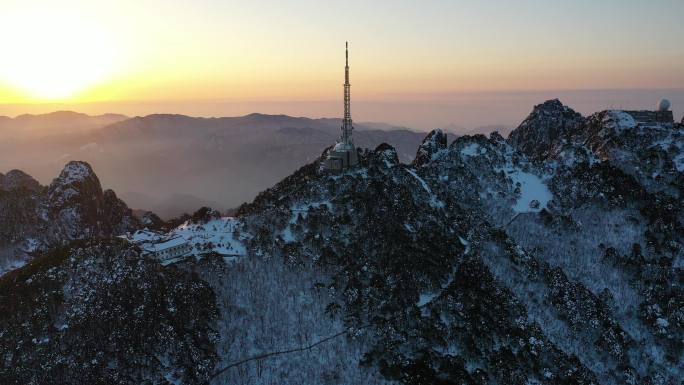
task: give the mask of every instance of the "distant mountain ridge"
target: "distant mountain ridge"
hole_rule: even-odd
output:
[[[0,163],[23,169],[41,181],[48,181],[68,160],[83,160],[89,162],[110,186],[118,191],[134,192],[129,203],[134,208],[151,210],[149,199],[134,199],[143,196],[155,198],[152,207],[164,207],[165,216],[175,216],[185,212],[193,212],[199,208],[189,205],[193,201],[181,197],[195,196],[197,201],[217,202],[221,207],[234,207],[253,198],[258,192],[278,181],[295,169],[317,158],[323,148],[333,144],[339,136],[340,119],[295,117],[254,113],[245,116],[208,118],[171,114],[156,114],[118,120],[94,129],[82,130],[69,130],[68,134],[48,138],[49,129],[39,131],[39,135],[29,135],[25,131],[13,130],[27,135],[8,135],[7,140],[0,142]],[[358,147],[373,148],[383,142],[392,143],[403,161],[410,162],[424,134],[382,123],[357,123],[354,135]],[[82,119],[82,114],[56,113]]]
[[[41,114],[24,114],[12,118],[4,116],[0,117],[0,131],[5,135],[28,135],[35,136],[60,134],[97,129],[129,118],[125,115],[109,113],[98,115],[89,115],[82,113],[71,111],[56,111],[51,113]]]

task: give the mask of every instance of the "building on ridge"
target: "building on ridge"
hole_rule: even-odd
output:
[[[344,116],[342,122],[340,138],[329,152],[327,157],[324,162],[325,169],[332,171],[342,171],[358,164],[358,155],[357,150],[354,144],[352,135],[353,127],[350,109],[350,90],[349,75],[348,52],[348,43],[346,43],[345,56],[345,72],[344,95]]]
[[[658,123],[674,123],[673,113],[670,109],[670,101],[666,99],[661,99],[657,105],[655,111],[645,110],[625,110],[624,112],[630,115],[636,122],[645,124]]]

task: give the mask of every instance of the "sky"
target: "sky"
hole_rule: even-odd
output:
[[[583,106],[591,98],[595,110],[622,103],[649,108],[657,102],[655,95],[671,97],[676,115],[684,88],[683,0],[638,1],[626,0],[566,1],[465,1],[447,0],[341,1],[177,1],[1,0],[0,11],[0,115],[46,112],[53,108],[77,110],[92,113],[115,112],[133,115],[161,112],[180,112],[192,115],[217,116],[257,112],[320,116],[340,115],[343,77],[344,41],[350,41],[353,112],[356,121],[385,121],[424,128],[446,125],[510,124],[520,113],[485,113],[503,99],[513,99],[522,111],[543,100],[526,100],[531,96],[548,97],[568,95]]]

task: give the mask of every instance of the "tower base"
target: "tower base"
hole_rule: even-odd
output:
[[[325,169],[331,171],[342,171],[358,164],[358,154],[356,148],[352,146],[344,145],[339,143],[330,150],[327,157],[324,162]]]

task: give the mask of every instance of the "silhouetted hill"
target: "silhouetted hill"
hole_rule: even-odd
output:
[[[20,115],[14,118],[4,117],[0,117],[0,129],[5,134],[9,136],[20,136],[31,135],[29,136],[62,134],[77,131],[96,129],[117,122],[127,119],[126,115],[114,114],[106,114],[94,116],[71,111],[57,111],[49,113],[33,115],[29,114]]]
[[[115,118],[108,115],[99,118],[70,112],[60,112],[43,116],[26,116],[11,120],[47,122],[45,127],[57,127],[57,123],[70,126],[57,136],[50,135],[60,130],[41,128],[42,135],[28,135],[25,131],[17,130],[0,144],[0,163],[23,169],[44,183],[68,160],[87,160],[116,191],[132,191],[153,198],[127,201],[132,207],[140,209],[162,208],[162,215],[196,210],[200,206],[189,209],[189,200],[180,197],[196,197],[198,202],[213,202],[212,206],[229,208],[251,199],[260,191],[278,181],[295,169],[316,159],[324,148],[333,144],[339,135],[340,119],[315,119],[282,115],[251,114],[238,117],[205,118],[171,114],[157,114],[120,120],[93,130],[76,130],[84,120],[102,121]],[[370,127],[361,123],[356,125],[355,139],[358,146],[372,148],[383,142],[391,143],[396,149],[401,160],[407,162],[411,160],[424,134],[375,122]]]

